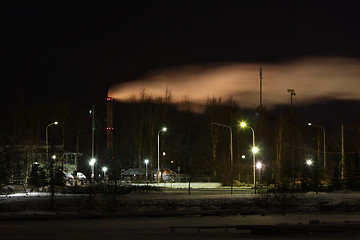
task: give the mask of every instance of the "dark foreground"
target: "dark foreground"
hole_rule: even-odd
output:
[[[69,239],[85,239],[89,240],[96,239],[187,239],[340,239],[360,239],[360,215],[321,215],[317,214],[309,215],[301,215],[295,214],[283,215],[273,214],[264,216],[258,215],[235,215],[223,217],[219,216],[209,216],[203,217],[199,215],[195,215],[182,217],[160,217],[104,218],[72,219],[60,220],[48,220],[44,219],[36,221],[23,220],[11,221],[2,221],[0,225],[1,239],[35,239],[39,240],[44,239],[62,240]]]
[[[340,239],[360,239],[360,193],[356,192],[285,194],[259,194],[255,196],[253,193],[232,194],[222,194],[217,190],[215,195],[212,190],[202,191],[198,190],[189,195],[181,191],[147,191],[116,195],[94,195],[90,198],[89,194],[56,194],[51,205],[50,194],[43,193],[0,195],[0,227],[1,239],[59,239],[63,240],[78,239],[184,239],[240,239]]]

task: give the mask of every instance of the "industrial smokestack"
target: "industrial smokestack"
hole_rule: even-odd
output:
[[[106,126],[107,134],[107,158],[110,159],[113,157],[113,129],[114,131],[113,124],[113,98],[109,97],[107,99],[107,128]]]

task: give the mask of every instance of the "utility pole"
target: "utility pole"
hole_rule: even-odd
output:
[[[342,122],[341,129],[341,163],[340,161],[341,167],[341,179],[344,179],[344,162],[345,158],[344,151],[344,126]]]
[[[94,153],[94,139],[95,125],[95,121],[94,108],[94,104],[91,111],[92,117],[92,155],[90,163],[91,167],[91,181],[94,181],[95,175],[95,171],[94,166],[95,162]]]
[[[230,162],[231,166],[230,169],[231,185],[231,195],[233,192],[233,145],[232,141],[233,143],[232,136],[232,128],[230,126],[214,122],[211,122],[211,124],[212,124],[228,128],[230,132]]]
[[[262,74],[262,68],[260,65],[260,107],[262,107],[262,79],[263,81]]]
[[[287,89],[287,92],[290,93],[291,99],[291,133],[292,151],[292,161],[293,181],[294,189],[295,187],[295,167],[294,150],[294,129],[293,112],[293,104],[292,97],[296,95],[295,90],[296,89]]]
[[[292,97],[296,95],[295,90],[296,89],[287,89],[287,92],[290,93],[291,97],[291,120],[293,120],[293,102]]]
[[[92,111],[92,160],[94,157],[94,132],[95,128],[94,117],[94,106],[93,104]]]

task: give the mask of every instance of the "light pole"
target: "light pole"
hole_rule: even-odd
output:
[[[90,109],[89,113],[92,114],[92,154],[91,159],[94,159],[94,140],[95,124],[95,119],[94,110],[94,106],[93,104],[91,111]]]
[[[252,150],[253,156],[253,178],[255,193],[256,194],[256,163],[255,155],[259,150],[255,145],[255,136],[254,129],[250,126],[248,126],[245,122],[241,122],[240,125],[242,128],[247,127],[251,129],[252,130],[253,144]]]
[[[325,140],[326,142],[325,128],[321,126],[313,124],[309,122],[308,125],[310,126],[314,126],[319,128],[322,129],[323,133],[323,170],[324,168],[323,176],[325,180],[326,178],[326,147]]]
[[[310,166],[312,165],[312,160],[311,159],[307,159],[306,162],[307,165]]]
[[[92,158],[89,163],[91,167],[91,179],[93,182],[95,174],[94,173],[94,167],[96,160],[95,158]]]
[[[53,172],[53,160],[51,160],[50,163],[50,180],[51,198],[51,208],[53,208],[53,202],[55,191],[54,173]],[[49,163],[48,148],[48,128],[53,125],[57,125],[58,123],[59,122],[55,122],[48,124],[46,128],[46,159],[47,163]],[[57,157],[54,154],[55,158]]]
[[[291,140],[292,154],[291,152],[292,163],[293,181],[294,189],[295,187],[295,169],[295,165],[294,148],[294,129],[293,112],[293,96],[296,96],[295,89],[287,89],[287,91],[290,95],[291,101]]]
[[[102,169],[104,176],[104,180],[106,177],[106,173],[108,169],[105,165]]]
[[[259,185],[261,181],[261,170],[263,166],[264,165],[260,162],[257,162],[256,165],[257,170],[258,168],[259,174]]]
[[[231,195],[233,192],[233,152],[232,135],[232,131],[231,127],[226,125],[214,122],[211,122],[211,124],[212,124],[228,128],[230,131],[230,154],[231,170]]]
[[[48,124],[46,128],[46,157],[47,161],[49,161],[48,156],[48,128],[53,125],[57,125],[58,123],[59,122],[55,122]]]
[[[147,159],[144,160],[146,167],[146,181],[148,181],[148,166],[149,160]]]
[[[291,97],[291,119],[293,119],[293,101],[292,100],[293,96],[297,95],[296,94],[295,89],[287,89],[287,91],[290,95]]]
[[[165,128],[164,126],[163,128],[159,130],[157,135],[158,145],[158,159],[157,174],[157,178],[158,184],[160,180],[159,176],[160,172],[160,133],[162,132],[166,132],[167,130],[166,126]]]

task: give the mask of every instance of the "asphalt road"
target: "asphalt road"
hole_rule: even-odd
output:
[[[238,215],[225,217],[217,216],[202,217],[200,216],[178,217],[144,218],[116,218],[60,220],[29,220],[1,221],[0,226],[1,240],[16,239],[29,239],[46,240],[50,239],[54,240],[81,239],[88,240],[97,239],[155,239],[159,240],[166,239],[262,239],[337,239],[360,239],[360,215],[271,215],[263,216],[259,215],[243,216]],[[249,226],[265,227],[256,232],[251,233]],[[279,231],[272,231],[269,226],[281,227]],[[240,230],[236,230],[236,226],[245,226],[246,229]],[[174,226],[172,232],[170,226]],[[309,225],[310,222],[314,223]]]

